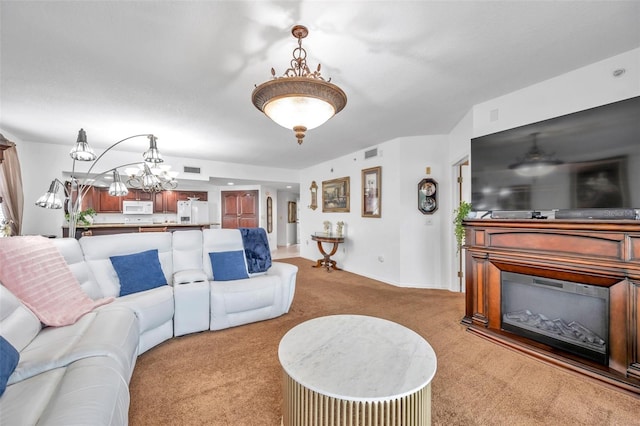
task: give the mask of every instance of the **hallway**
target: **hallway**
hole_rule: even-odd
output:
[[[276,250],[271,253],[272,259],[278,259],[295,257],[299,257],[300,253],[299,249],[299,245],[295,244],[296,245],[284,246],[278,246]]]

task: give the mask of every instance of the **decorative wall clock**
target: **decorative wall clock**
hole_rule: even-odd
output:
[[[429,178],[425,178],[420,181],[418,185],[418,209],[424,214],[431,214],[436,211],[438,207],[437,195],[437,182],[433,179]]]

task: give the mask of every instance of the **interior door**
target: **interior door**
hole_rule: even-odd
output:
[[[222,228],[236,229],[241,227],[252,228],[259,226],[258,204],[259,196],[259,191],[255,190],[249,190],[245,191],[221,191],[222,221]]]
[[[457,171],[457,189],[455,198],[457,201],[455,207],[459,206],[460,202],[463,201],[471,202],[471,189],[470,164],[468,159],[466,159],[456,165]],[[466,274],[463,250],[461,250],[456,253],[456,260],[457,270],[456,274],[458,278],[459,291],[464,292],[464,286],[465,274]]]

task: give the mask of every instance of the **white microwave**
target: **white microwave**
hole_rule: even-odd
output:
[[[153,201],[127,201],[123,201],[122,214],[153,214]]]

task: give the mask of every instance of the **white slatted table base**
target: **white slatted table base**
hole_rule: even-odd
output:
[[[353,401],[327,396],[311,390],[292,379],[287,373],[283,372],[284,405],[283,426],[426,426],[431,424],[431,383],[413,393],[400,398],[380,401]]]

